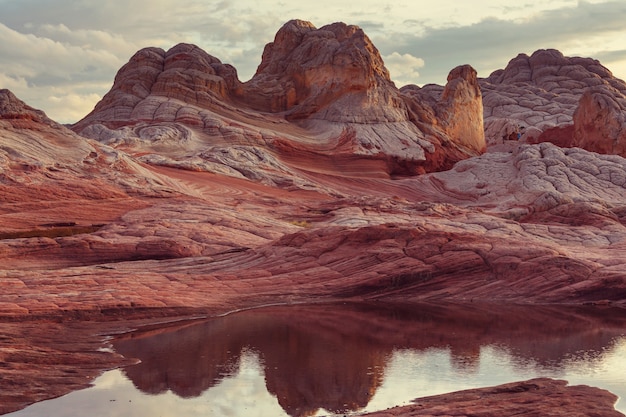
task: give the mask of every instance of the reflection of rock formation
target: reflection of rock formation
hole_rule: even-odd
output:
[[[353,320],[347,322],[347,329],[342,329],[343,312],[332,311],[328,314],[318,311],[312,316],[307,313],[294,315],[289,308],[259,312],[247,312],[175,329],[169,332],[158,332],[122,339],[115,343],[116,350],[126,356],[139,358],[141,363],[124,370],[137,388],[147,393],[156,394],[169,390],[182,397],[197,396],[223,379],[237,372],[242,351],[248,349],[258,352],[264,365],[268,391],[275,395],[283,408],[292,416],[304,416],[314,414],[319,408],[339,412],[357,410],[367,405],[382,381],[382,373],[392,348],[371,337],[363,329],[364,322]]]
[[[168,390],[184,398],[199,396],[204,391],[220,382],[223,378],[236,372],[245,340],[237,334],[229,333],[229,319],[224,321],[212,321],[200,325],[184,326],[173,331],[152,336],[124,339],[116,343],[116,349],[125,356],[141,358],[141,363],[125,369],[126,374],[141,391],[152,394],[164,393]]]
[[[304,315],[295,317],[295,324],[290,324],[288,316],[277,317],[276,324],[272,325],[275,317],[268,317],[269,330],[266,337],[257,345],[262,353],[265,367],[267,388],[278,400],[283,409],[291,416],[302,416],[313,415],[319,408],[338,413],[357,410],[367,405],[382,382],[383,372],[392,348],[371,337],[360,325],[353,329],[347,322],[347,330],[337,326],[341,326],[342,317],[320,311],[317,316]]]
[[[459,372],[465,374],[472,374],[477,372],[479,368],[481,351],[479,345],[473,344],[469,344],[465,345],[457,345],[451,346],[450,357],[450,361],[453,368]]]
[[[168,331],[162,330],[131,335],[115,342],[116,350],[128,357],[140,358],[141,364],[126,368],[125,372],[137,387],[146,393],[160,393],[169,390],[183,397],[197,396],[237,371],[242,351],[249,350],[257,352],[264,367],[267,388],[278,400],[287,413],[293,416],[308,416],[321,409],[339,413],[358,410],[365,407],[381,384],[387,362],[395,349],[427,350],[434,347],[450,350],[452,366],[464,373],[479,368],[481,346],[496,345],[505,348],[522,367],[531,364],[540,368],[553,369],[578,352],[587,351],[589,358],[598,358],[626,326],[626,316],[621,309],[587,310],[581,307],[561,308],[546,307],[476,306],[472,305],[447,307],[427,305],[389,307],[376,304],[357,305],[277,307],[245,312],[204,322],[184,325]]]

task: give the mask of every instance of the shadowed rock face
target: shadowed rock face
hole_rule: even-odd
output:
[[[211,56],[196,46],[188,44],[179,44],[166,52],[159,48],[146,48],[139,51],[119,71],[111,90],[86,118],[74,126],[74,130],[81,131],[89,120],[106,121],[113,126],[148,120],[152,121],[171,120],[177,111],[184,112],[178,118],[194,125],[199,122],[194,118],[185,119],[184,110],[185,105],[209,107],[228,99],[231,94],[237,91],[239,84],[236,71],[232,66],[223,64],[216,58]],[[168,99],[179,100],[180,103],[168,103]],[[161,99],[150,99],[156,95]]]

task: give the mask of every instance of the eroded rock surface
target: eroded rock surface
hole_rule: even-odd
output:
[[[347,165],[356,161],[373,161],[372,175],[411,175],[450,168],[457,161],[483,152],[485,148],[482,125],[482,99],[474,70],[469,66],[451,72],[448,90],[440,105],[442,111],[436,112],[426,103],[413,103],[413,97],[400,93],[391,80],[378,51],[361,28],[337,22],[318,29],[308,22],[293,19],[281,28],[273,41],[267,45],[257,72],[250,81],[241,84],[234,69],[192,45],[180,44],[166,52],[156,48],[141,49],[119,72],[112,89],[90,114],[72,127],[78,133],[144,156],[145,162],[191,168],[223,172],[249,170],[249,166],[207,159],[232,146],[263,148],[263,164],[271,161],[273,157],[305,154]],[[163,155],[165,147],[173,143],[178,147],[177,155]]]
[[[531,55],[521,54],[509,62],[505,69],[496,71],[486,78],[480,80],[483,98],[486,140],[491,144],[500,143],[504,140],[516,140],[519,132],[523,141],[532,143],[548,141],[564,146],[579,146],[588,150],[625,155],[623,151],[624,111],[626,100],[626,83],[614,77],[608,69],[592,58],[566,57],[556,50],[538,50]]]
[[[572,145],[595,152],[620,155],[626,157],[626,96],[612,95],[600,88],[593,88],[585,91],[573,116],[573,132]]]
[[[372,417],[380,417],[447,416],[451,415],[463,417],[477,416],[484,417],[509,415],[532,416],[536,415],[547,416],[612,416],[616,417],[624,416],[609,405],[616,397],[606,391],[595,389],[585,386],[567,386],[567,381],[558,381],[546,379],[534,379],[529,381],[506,384],[490,388],[469,390],[445,395],[415,399],[416,405],[395,408],[365,415]]]

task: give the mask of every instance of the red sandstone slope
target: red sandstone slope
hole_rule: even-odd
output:
[[[30,229],[59,227],[88,226],[117,217],[120,211],[115,206],[130,198],[126,192],[132,189],[137,193],[142,188],[132,186],[133,181],[142,182],[144,191],[149,192],[145,185],[157,182],[135,163],[121,153],[96,142],[86,140],[65,127],[51,120],[41,111],[33,109],[17,98],[9,90],[0,90],[0,199],[2,203],[0,211],[0,235],[7,237],[13,232],[24,232]],[[114,180],[113,176],[126,177],[129,186]],[[100,207],[98,215],[94,215],[96,206]]]

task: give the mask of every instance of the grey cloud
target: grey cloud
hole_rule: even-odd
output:
[[[479,72],[479,76],[486,76],[493,70],[506,66],[507,62],[521,52],[531,53],[538,49],[551,48],[562,49],[571,46],[578,40],[623,29],[626,18],[626,3],[621,1],[613,1],[597,4],[592,4],[580,1],[577,6],[544,12],[530,20],[512,21],[495,18],[486,19],[472,25],[442,28],[427,28],[419,35],[399,33],[384,37],[377,37],[373,40],[385,55],[392,52],[407,53],[424,59],[425,65],[420,71],[420,80],[415,81],[420,84],[432,82],[443,84],[450,69],[462,64],[472,64]]]
[[[603,62],[609,63],[626,60],[626,48],[621,50],[609,51],[600,51],[593,57]]]

